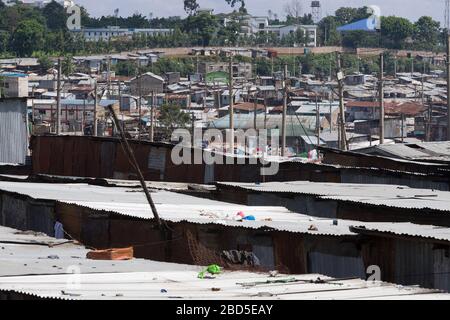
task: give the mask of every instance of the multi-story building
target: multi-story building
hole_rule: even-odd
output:
[[[124,38],[122,37],[130,38],[134,35],[140,34],[144,34],[148,36],[165,35],[170,35],[173,31],[173,29],[154,29],[150,28],[146,29],[128,28],[121,28],[117,26],[109,26],[105,28],[84,28],[71,31],[76,34],[80,34],[88,41],[97,41],[101,40],[106,41],[110,40],[114,38]]]
[[[241,34],[249,36],[251,35],[255,35],[259,33],[271,34],[275,34],[278,38],[282,38],[298,31],[298,30],[302,30],[308,38],[307,46],[313,47],[317,46],[317,25],[270,25],[268,17],[262,16],[252,16],[248,15],[243,17],[240,21],[241,27]],[[231,21],[231,19],[225,19],[224,22],[225,25]]]

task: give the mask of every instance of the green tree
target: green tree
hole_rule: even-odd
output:
[[[9,31],[7,32],[12,32],[16,29],[19,22],[21,18],[21,15],[19,11],[18,6],[9,6],[3,8],[0,13],[0,29],[5,30]]]
[[[9,32],[4,31],[0,31],[0,54],[3,54],[7,53],[8,49],[9,39],[10,41],[10,36]]]
[[[184,0],[184,9],[188,14],[192,15],[199,7],[199,6],[196,0]]]
[[[22,20],[19,24],[12,36],[12,49],[20,56],[29,56],[35,51],[41,50],[43,46],[44,40],[44,34],[45,30],[42,24],[41,24],[35,20]]]
[[[380,43],[379,42],[380,37],[378,33],[375,33],[363,31],[352,31],[346,32],[342,35],[342,44],[346,47],[358,48],[359,47],[378,47]]]
[[[339,32],[337,30],[338,24],[336,18],[332,16],[329,16],[324,18],[319,22],[318,27],[318,31],[320,40],[319,40],[321,44],[328,46],[332,46],[339,45],[341,40],[341,36]]]
[[[199,7],[197,0],[183,0],[184,6],[185,11],[190,14],[193,14]],[[239,3],[241,4],[240,6],[241,10],[246,12],[245,7],[245,0],[224,0],[232,7]]]
[[[348,7],[340,7],[335,13],[336,20],[339,25],[343,25],[355,22],[356,21],[364,19],[369,17],[370,15],[368,12],[367,7],[356,8]]]
[[[134,62],[130,61],[119,61],[114,67],[113,65],[113,70],[115,70],[117,74],[117,75],[124,76],[131,76],[135,74],[136,72],[136,65]]]
[[[440,32],[440,22],[434,20],[428,16],[422,16],[414,25],[414,39],[418,48],[423,49],[433,49],[439,44]]]
[[[208,46],[211,40],[215,36],[217,25],[218,27],[218,22],[215,16],[208,13],[202,12],[202,13],[194,15],[189,16],[186,20],[184,27],[185,32],[187,32],[196,35],[200,38],[200,44],[204,46]]]
[[[160,124],[162,136],[163,140],[170,140],[170,138],[175,129],[186,128],[190,122],[190,118],[189,114],[182,111],[180,106],[174,105],[170,105],[166,104],[160,107],[160,115],[158,119]]]
[[[66,28],[66,24],[68,16],[63,6],[57,2],[53,0],[53,1],[46,5],[42,11],[43,16],[46,18],[46,24],[48,29],[53,31],[58,30],[62,30]]]
[[[393,48],[403,48],[405,44],[404,43],[405,40],[413,35],[414,27],[412,23],[408,19],[392,16],[387,17],[382,17],[381,22],[381,34],[384,44],[386,38],[386,44]]]
[[[235,45],[237,44],[239,39],[240,25],[237,21],[233,20],[230,22],[228,22],[226,27],[220,29],[217,34],[219,45],[227,44],[230,45]]]
[[[62,74],[66,76],[68,76],[72,74],[74,72],[75,68],[73,60],[73,58],[71,55],[67,55],[63,58],[62,63]]]
[[[38,56],[38,61],[40,65],[41,71],[42,73],[46,73],[47,71],[48,70],[54,66],[54,64],[52,60],[50,59],[48,55],[43,54]]]

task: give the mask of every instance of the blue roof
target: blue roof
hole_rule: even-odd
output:
[[[83,105],[84,103],[87,105],[92,105],[94,104],[94,100],[90,99],[92,100],[85,99],[87,100],[85,101],[82,99],[65,99],[61,100],[61,102],[62,105]],[[113,104],[118,103],[118,100],[113,100],[103,99],[98,101],[98,105],[102,107],[106,107]]]
[[[7,72],[3,72],[5,73],[0,73],[0,76],[9,77],[26,77],[29,75],[21,73]]]
[[[341,32],[350,31],[364,31],[373,32],[377,31],[377,18],[368,18],[366,19],[361,20],[342,26],[337,28],[337,31]]]

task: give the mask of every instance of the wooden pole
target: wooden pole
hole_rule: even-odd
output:
[[[119,121],[111,104],[108,108],[113,120],[115,126],[119,132],[121,137],[122,142],[124,145],[124,149],[127,156],[135,170],[138,176],[141,185],[143,189],[148,202],[150,206],[154,217],[160,229],[164,230],[162,223],[158,214],[157,210],[147,186],[144,178],[140,169],[137,161],[131,148],[125,135],[125,133],[121,126],[119,125]]]
[[[107,96],[109,100],[111,97],[111,56],[108,56],[107,63]]]
[[[341,56],[339,52],[336,53],[337,65],[337,75],[339,95],[339,103],[340,107],[339,120],[339,146],[341,150],[347,150],[347,143],[345,127],[345,110],[343,90],[343,84],[344,74],[341,68]]]
[[[84,135],[86,120],[86,97],[84,94],[83,99],[83,105],[82,118],[81,135]]]
[[[61,118],[60,120],[61,114],[61,77],[62,69],[61,58],[58,58],[58,66],[57,85],[57,100],[56,113],[57,111],[56,120],[56,134],[59,135],[61,134]]]
[[[257,93],[255,93],[254,100],[254,129],[257,130],[257,104],[258,102],[257,97]]]
[[[265,90],[264,93],[264,114],[265,112],[264,117],[264,129],[267,129],[267,110],[268,112],[267,103],[267,94]]]
[[[94,94],[94,117],[93,130],[93,134],[94,136],[98,136],[98,115],[97,111],[98,101],[98,97],[97,92],[98,88],[97,84],[97,80],[95,81]]]
[[[401,119],[401,136],[402,134],[401,139],[402,143],[404,143],[404,126],[405,116],[402,112]]]
[[[287,77],[288,71],[288,66],[286,62],[284,65],[284,78],[283,103],[282,124],[282,144],[281,148],[282,148],[281,152],[281,156],[285,157],[286,141],[286,120],[287,116],[288,88],[288,75]]]
[[[316,104],[316,121],[317,139],[317,147],[320,147],[320,136],[321,132],[320,115],[320,109],[318,104],[318,100],[317,93],[316,94],[315,100]]]
[[[384,66],[384,56],[382,52],[380,55],[380,61],[379,82],[379,95],[380,109],[379,134],[380,144],[384,144],[385,140],[385,123],[384,118],[385,120],[384,99],[384,86],[383,82]]]
[[[149,138],[151,142],[154,142],[154,112],[155,100],[155,96],[154,91],[152,91],[151,98],[151,102],[150,119],[150,129]]]
[[[230,134],[231,139],[230,144],[230,145],[232,153],[234,154],[234,97],[233,90],[234,92],[233,75],[233,57],[230,52],[229,69],[229,117],[230,115],[229,124],[231,136]]]
[[[142,104],[142,100],[141,81],[142,81],[141,76],[140,66],[138,64],[138,111],[139,115],[138,120],[139,118],[138,129],[138,140],[141,140],[142,126]]]

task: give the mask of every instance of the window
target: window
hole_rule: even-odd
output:
[[[46,114],[46,110],[39,110],[39,114],[44,115]]]

